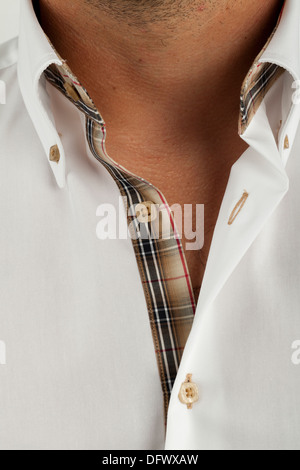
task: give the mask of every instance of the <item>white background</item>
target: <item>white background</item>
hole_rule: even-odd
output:
[[[4,42],[18,35],[19,8],[19,2],[25,0],[0,0],[0,43]]]

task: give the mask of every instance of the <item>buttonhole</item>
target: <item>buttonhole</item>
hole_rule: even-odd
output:
[[[239,214],[242,210],[249,196],[249,193],[246,191],[244,191],[243,195],[234,208],[230,216],[228,223],[228,225],[232,225],[236,219]]]

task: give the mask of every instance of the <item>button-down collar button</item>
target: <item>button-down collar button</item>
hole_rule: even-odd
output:
[[[49,160],[52,162],[59,163],[60,159],[60,153],[59,149],[57,145],[55,145],[50,148]]]
[[[73,85],[67,82],[65,82],[64,85],[64,87],[66,91],[68,96],[74,100],[76,102],[77,102],[81,99],[80,98],[79,94]]]
[[[284,149],[286,150],[290,148],[290,144],[288,135],[287,134],[284,140]]]
[[[135,209],[137,218],[140,223],[149,223],[155,221],[157,217],[157,210],[156,206],[153,202],[147,201],[137,205]]]
[[[182,404],[187,405],[187,409],[192,409],[194,403],[196,403],[199,399],[199,393],[198,388],[196,384],[192,382],[192,374],[188,374],[186,380],[182,385],[180,389],[179,395],[179,399]]]

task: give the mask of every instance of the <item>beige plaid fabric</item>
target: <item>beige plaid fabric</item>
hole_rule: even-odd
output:
[[[273,32],[265,46],[255,60],[246,77],[242,86],[240,102],[240,108],[239,131],[240,135],[244,133],[251,122],[266,95],[272,86],[285,70],[277,65],[275,64],[261,62],[262,56],[275,34],[281,19],[283,9],[282,10],[278,22]]]

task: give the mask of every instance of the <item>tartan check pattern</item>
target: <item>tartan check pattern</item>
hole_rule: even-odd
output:
[[[261,62],[262,57],[274,36],[276,32],[281,19],[284,8],[285,2],[284,3],[277,24],[272,33],[268,41],[255,60],[243,83],[240,98],[239,134],[242,135],[247,129],[261,104],[268,92],[281,75],[285,72],[285,69],[275,64],[267,62]]]
[[[273,85],[285,70],[275,64],[267,63],[259,63],[254,66],[248,82],[245,86],[245,88],[242,92],[241,96],[240,111],[240,120],[239,129],[240,135],[244,133],[251,122],[254,116],[266,95]]]

